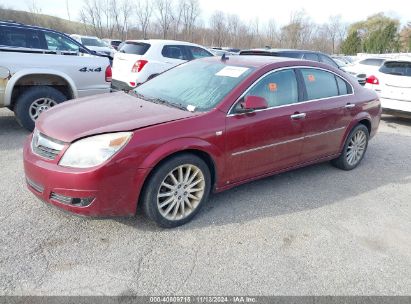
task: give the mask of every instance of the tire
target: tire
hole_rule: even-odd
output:
[[[355,168],[359,165],[362,160],[364,156],[368,146],[369,136],[369,132],[366,126],[359,124],[353,128],[347,138],[345,143],[341,154],[338,158],[331,161],[334,166],[338,168],[346,171],[351,170]]]
[[[211,187],[211,180],[210,171],[206,163],[200,158],[191,154],[181,154],[167,160],[155,169],[145,184],[141,198],[142,207],[147,217],[154,221],[159,226],[165,228],[173,228],[184,224],[190,221],[199,211],[204,202],[208,200]],[[182,175],[180,176],[179,168],[181,168]],[[189,191],[190,188],[199,191]],[[173,181],[171,174],[175,177]],[[200,170],[195,175],[196,170]],[[163,182],[168,185],[164,186]]]
[[[48,86],[33,86],[23,91],[17,99],[16,104],[14,108],[15,115],[19,124],[26,129],[30,131],[33,131],[35,125],[35,121],[41,113],[45,111],[49,108],[55,105],[67,100],[66,96],[58,90],[52,87]]]

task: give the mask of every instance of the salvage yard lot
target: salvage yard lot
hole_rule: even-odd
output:
[[[169,230],[160,229],[140,215],[135,218],[95,219],[77,217],[48,206],[38,200],[26,189],[22,164],[22,145],[28,133],[19,127],[10,111],[0,109],[0,245],[0,295],[231,295],[407,295],[411,293],[411,121],[384,116],[377,136],[371,141],[364,159],[357,169],[347,172],[335,168],[327,163],[316,165],[257,181],[213,196],[194,220],[183,227]]]

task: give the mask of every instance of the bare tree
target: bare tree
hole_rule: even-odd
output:
[[[128,26],[128,21],[131,14],[132,7],[130,2],[126,0],[123,0],[123,1],[119,3],[115,0],[111,0],[111,3],[110,3],[112,18],[114,22],[114,26],[117,38],[121,38],[123,40],[125,39]],[[109,36],[114,38],[114,35]]]
[[[71,21],[70,11],[69,6],[69,0],[66,0],[66,10],[69,22],[70,21]]]
[[[274,47],[276,47],[278,43],[277,40],[278,40],[278,36],[276,23],[274,19],[270,19],[267,24],[267,25],[265,29],[265,34],[266,38],[267,46]]]
[[[218,47],[222,47],[226,41],[227,31],[226,19],[224,13],[221,11],[215,11],[211,17],[210,20],[211,29],[213,30],[213,39],[212,41],[213,45],[217,46]]]
[[[200,14],[200,8],[199,1],[197,0],[181,0],[182,4],[183,2],[182,9],[182,18],[184,29],[184,38],[187,40],[193,40],[193,29],[195,25],[197,19]]]
[[[240,18],[235,14],[230,14],[228,15],[227,16],[227,27],[228,37],[227,42],[230,46],[234,47],[238,47],[239,45],[239,38],[241,34],[239,30],[241,23]]]
[[[332,53],[335,53],[339,46],[339,45],[344,38],[345,34],[345,26],[342,22],[341,19],[341,15],[337,15],[335,16],[331,16],[329,20],[329,22],[327,26],[327,31],[329,38],[330,36],[332,47]]]
[[[150,3],[149,0],[139,0],[141,1],[137,2],[136,11],[137,18],[139,22],[141,30],[143,34],[143,38],[146,39],[148,38],[148,30],[150,23],[153,11],[153,7]]]
[[[95,35],[100,37],[104,37],[105,28],[103,24],[103,11],[100,1],[96,0],[85,0],[83,7],[80,12],[80,20],[85,24],[89,24],[92,28]]]
[[[156,0],[157,17],[160,28],[161,28],[163,40],[164,39],[168,38],[167,37],[168,32],[173,21],[172,6],[172,2],[169,0]]]

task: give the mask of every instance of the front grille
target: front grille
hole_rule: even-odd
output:
[[[40,193],[43,193],[44,189],[44,187],[27,178],[26,177],[26,181],[29,186],[35,190]]]
[[[32,149],[34,153],[42,157],[50,160],[54,160],[64,147],[64,143],[62,142],[48,137],[35,130],[33,134],[32,143]]]

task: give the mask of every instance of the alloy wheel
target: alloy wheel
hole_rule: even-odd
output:
[[[187,217],[198,207],[204,195],[205,189],[205,178],[203,173],[197,166],[190,164],[185,164],[175,168],[166,175],[159,188],[157,195],[157,206],[161,215],[168,220],[173,221],[185,219]]]
[[[360,161],[364,154],[367,143],[367,136],[363,130],[359,130],[353,134],[347,147],[346,158],[347,162],[350,166],[354,166]]]

